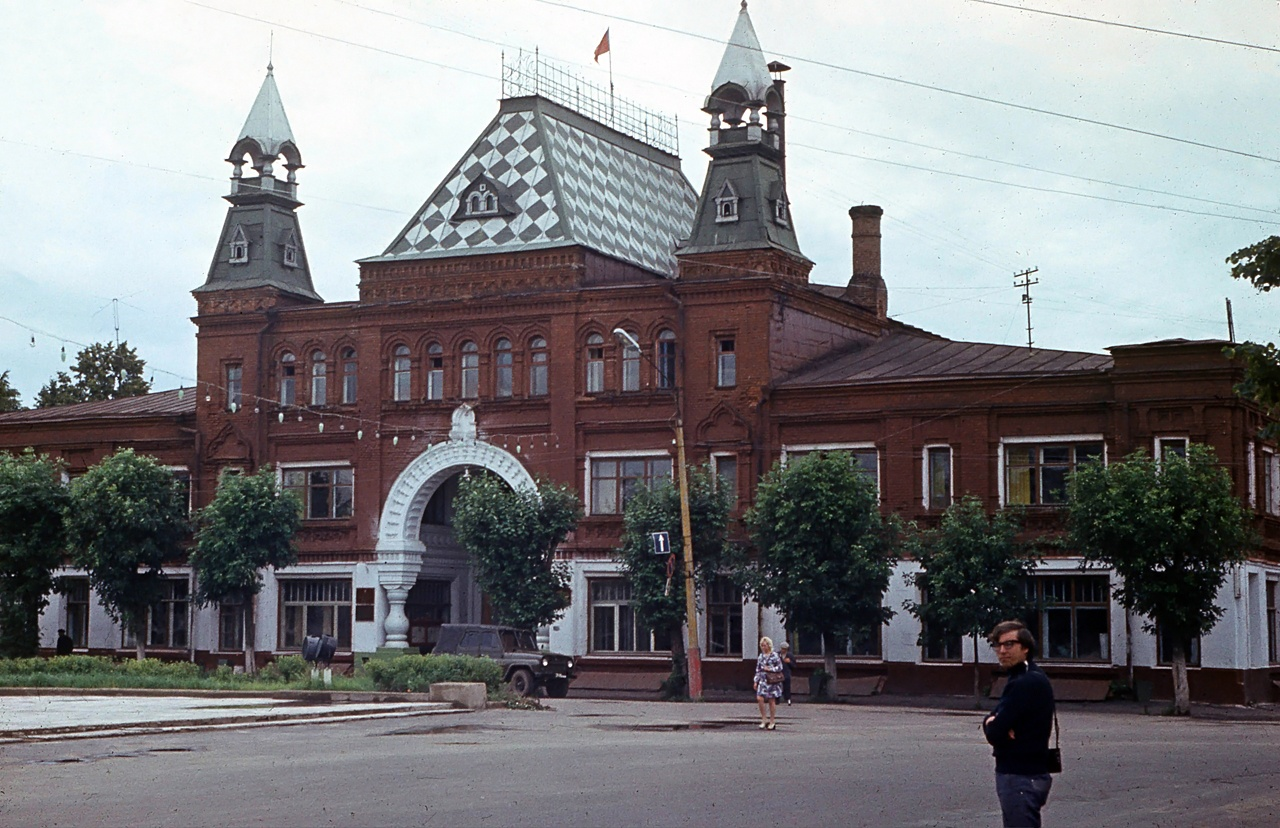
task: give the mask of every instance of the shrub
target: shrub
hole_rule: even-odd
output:
[[[200,678],[202,672],[201,668],[195,663],[184,661],[163,661],[152,658],[147,658],[140,661],[136,660],[127,660],[116,664],[117,671],[128,676],[162,677],[168,679],[176,679],[187,680]]]
[[[433,682],[484,682],[489,693],[497,693],[503,685],[503,672],[501,666],[491,659],[451,655],[406,655],[387,660],[372,659],[364,664],[364,669],[378,690],[402,692],[425,692]]]

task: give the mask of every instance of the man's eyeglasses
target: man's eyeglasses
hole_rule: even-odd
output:
[[[1020,642],[1016,639],[1004,641],[991,644],[992,649],[997,650],[1007,650],[1020,645]]]

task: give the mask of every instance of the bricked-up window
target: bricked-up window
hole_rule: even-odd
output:
[[[351,405],[357,403],[358,383],[358,370],[357,355],[355,349],[349,347],[342,350],[341,359],[343,376],[342,381],[342,404]]]
[[[589,582],[591,652],[661,652],[670,650],[669,630],[652,630],[645,626],[637,616],[632,605],[632,590],[630,582],[624,578],[593,578]]]
[[[296,405],[296,359],[293,353],[286,352],[280,357],[279,396],[280,405],[289,406]]]
[[[88,578],[82,577],[65,578],[65,588],[66,610],[65,627],[76,648],[88,647],[90,597],[90,587]]]
[[[224,601],[219,604],[219,637],[218,650],[230,652],[244,650],[245,604],[240,602]]]
[[[662,483],[670,484],[672,480],[672,460],[667,455],[649,457],[597,458],[591,459],[591,514],[621,514],[632,496],[641,486],[652,487]]]
[[[426,399],[436,401],[443,399],[444,383],[444,366],[443,347],[438,343],[433,343],[428,347],[427,368],[427,386]]]
[[[401,345],[396,348],[393,355],[392,368],[392,384],[393,400],[399,402],[408,401],[411,397],[411,363],[410,350],[407,346]]]
[[[1110,658],[1110,598],[1108,576],[1071,576],[1034,576],[1025,582],[1027,603],[1035,607],[1034,614],[1026,620],[1040,645],[1040,659],[1047,660],[1104,661]]]
[[[184,648],[188,646],[190,595],[189,579],[164,579],[160,586],[160,599],[151,605],[147,612],[146,625],[147,646],[166,648]],[[122,647],[136,647],[136,641],[133,628],[127,625],[122,631]]]
[[[512,346],[509,339],[500,338],[495,345],[495,397],[511,397],[513,393],[513,359]]]
[[[352,624],[352,585],[350,579],[290,579],[280,581],[280,647],[284,649],[301,649],[304,637],[311,636],[329,635],[337,639],[339,649],[350,649]]]
[[[461,384],[461,397],[465,399],[473,399],[478,397],[479,385],[479,349],[475,342],[467,341],[461,345],[461,372],[460,376]]]
[[[708,656],[730,656],[742,654],[743,599],[740,589],[729,579],[723,576],[716,576],[708,586],[707,595]]]
[[[225,365],[225,380],[226,410],[234,412],[240,409],[243,404],[243,366],[239,363],[233,363]]]
[[[327,365],[326,356],[323,351],[316,350],[311,353],[311,406],[325,406],[327,401]]]
[[[722,337],[717,340],[717,387],[732,387],[736,385],[736,363],[735,342],[734,338]]]
[[[1081,464],[1103,458],[1103,442],[1090,442],[1043,444],[1033,443],[1013,443],[1004,445],[1006,496],[1006,503],[1016,505],[1060,505],[1067,502],[1067,477]]]
[[[951,448],[946,446],[935,446],[926,448],[926,507],[932,510],[945,510],[952,503],[951,458]]]
[[[544,396],[548,394],[548,368],[549,354],[546,340],[542,337],[534,337],[529,344],[530,363],[529,374],[529,396]]]
[[[673,331],[666,329],[659,333],[657,340],[657,374],[656,381],[659,389],[670,390],[676,388],[676,358],[676,336]]]
[[[639,348],[633,346],[630,341],[624,339],[621,344],[621,387],[623,391],[638,391],[640,387],[640,375],[641,353]],[[627,332],[632,339],[636,339],[634,332]]]
[[[286,469],[283,473],[283,488],[296,494],[302,504],[302,518],[309,520],[338,519],[351,517],[353,508],[353,469],[345,467],[328,468]]]
[[[586,343],[585,362],[586,375],[585,380],[586,393],[590,394],[599,393],[604,390],[604,337],[596,332],[587,337]]]

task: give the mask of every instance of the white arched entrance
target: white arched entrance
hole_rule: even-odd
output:
[[[383,629],[385,646],[391,648],[408,648],[409,620],[405,612],[405,601],[421,574],[446,575],[459,569],[469,570],[469,564],[455,556],[432,562],[423,539],[423,514],[430,499],[443,482],[466,468],[483,469],[497,475],[514,489],[535,488],[534,479],[515,456],[477,438],[472,410],[464,405],[454,412],[454,427],[449,440],[432,446],[411,461],[394,482],[384,503],[380,519],[377,547],[379,584],[386,591],[388,610]]]

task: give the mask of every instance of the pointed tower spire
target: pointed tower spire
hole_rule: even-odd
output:
[[[785,183],[784,81],[770,78],[771,70],[779,75],[789,68],[782,64],[766,62],[744,1],[702,111],[710,115],[708,154],[711,158],[690,237],[677,252],[678,256],[770,249],[784,255],[768,267],[794,280],[805,281],[812,264],[800,251],[792,224]],[[697,270],[682,268],[682,278]]]
[[[227,159],[234,167],[230,193],[224,198],[231,203],[214,259],[205,283],[194,291],[199,301],[216,292],[265,288],[271,299],[256,297],[256,305],[265,306],[285,302],[323,302],[313,287],[296,210],[302,203],[296,200],[296,171],[304,168],[274,79],[273,66],[269,61],[266,76],[243,127]],[[282,181],[275,177],[274,164],[283,157],[288,180]],[[243,168],[246,161],[258,175],[245,178]]]

